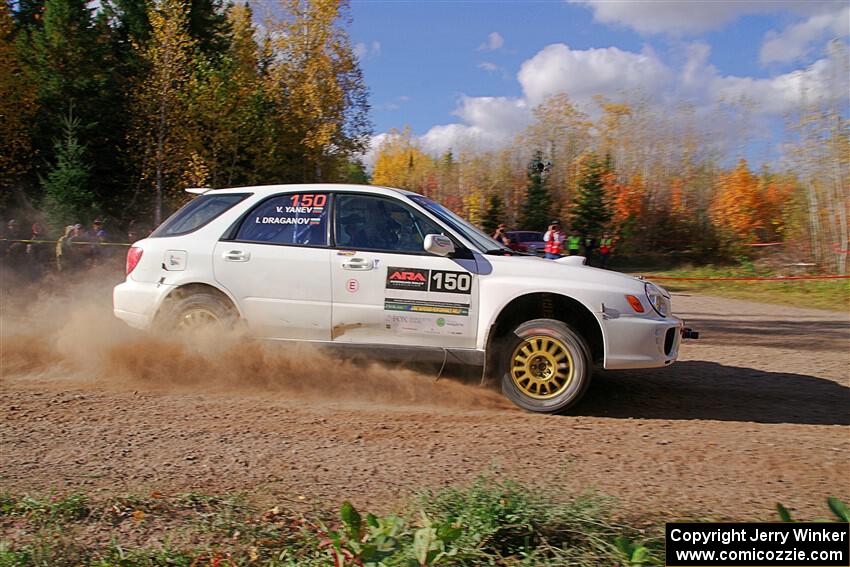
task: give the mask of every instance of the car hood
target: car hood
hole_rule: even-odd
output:
[[[569,282],[581,283],[584,288],[589,285],[613,289],[621,289],[631,293],[641,293],[644,288],[644,282],[636,277],[613,271],[596,268],[580,264],[579,256],[565,257],[554,261],[531,256],[503,256],[487,255],[478,260],[486,266],[481,272],[486,275],[491,269],[494,276],[523,278],[529,281],[533,281],[546,287],[561,287]]]

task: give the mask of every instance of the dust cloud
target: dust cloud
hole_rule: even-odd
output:
[[[141,389],[216,393],[227,395],[247,394],[315,401],[443,407],[461,409],[512,408],[498,392],[450,379],[435,380],[439,364],[431,372],[367,361],[341,358],[306,344],[284,345],[251,339],[243,333],[202,331],[191,335],[152,335],[131,329],[112,315],[111,287],[120,281],[113,270],[103,269],[72,281],[52,280],[37,285],[16,285],[4,276],[0,309],[0,376],[4,380],[33,380],[66,381],[71,385],[107,389]],[[465,377],[477,382],[476,376]]]

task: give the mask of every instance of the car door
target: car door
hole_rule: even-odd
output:
[[[331,259],[333,302],[332,317],[332,335],[335,342],[370,344],[465,348],[475,348],[479,283],[474,260],[443,257],[426,252],[422,245],[426,235],[447,232],[423,214],[395,198],[370,194],[340,193],[335,196],[334,219],[335,247]]]
[[[236,300],[248,325],[254,334],[267,338],[290,339],[330,340],[331,314],[331,297],[330,251],[328,244],[330,194],[321,192],[277,194],[260,202],[241,221],[231,238],[219,241],[215,248],[213,266],[216,280],[230,292]]]

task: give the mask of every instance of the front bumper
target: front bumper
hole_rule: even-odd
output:
[[[113,309],[115,316],[132,327],[144,330],[150,329],[159,308],[166,296],[172,291],[174,287],[166,284],[139,282],[129,279],[113,288]]]
[[[605,353],[604,369],[629,369],[663,367],[672,363],[678,358],[678,352],[682,339],[683,321],[675,317],[660,319],[637,317],[619,317],[603,321],[606,346]]]

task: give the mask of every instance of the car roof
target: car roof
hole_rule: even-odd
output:
[[[412,196],[419,194],[401,189],[379,186],[350,184],[306,183],[304,184],[281,184],[239,187],[216,189],[211,189],[203,194],[251,193],[262,196],[286,192],[308,192],[312,191],[319,192],[353,192],[395,196],[400,195]]]

